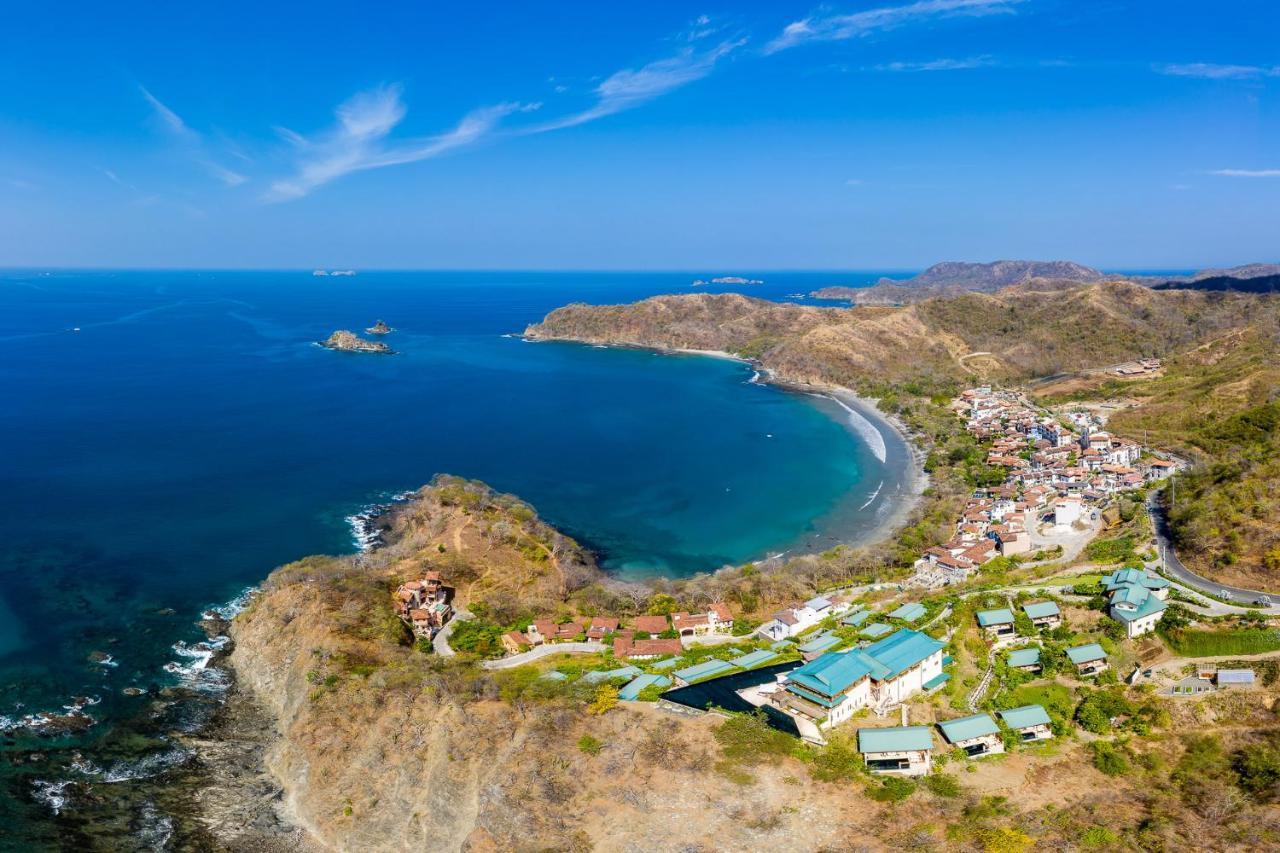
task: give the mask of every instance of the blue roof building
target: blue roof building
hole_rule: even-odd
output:
[[[901,606],[888,614],[889,617],[898,619],[909,622],[913,622],[925,615],[926,609],[922,604],[913,602]]]
[[[677,681],[686,684],[692,684],[737,669],[733,664],[727,661],[717,659],[713,659],[695,665],[674,671],[673,675]]]
[[[1040,668],[1040,658],[1041,650],[1038,646],[1010,651],[1008,657],[1008,666],[1019,669],[1026,668]]]
[[[807,656],[826,651],[841,643],[841,638],[838,636],[829,632],[823,632],[802,643],[798,647],[801,652]]]
[[[627,678],[631,678],[641,674],[641,670],[631,665],[608,671],[597,671],[589,672],[582,676],[582,681],[589,683],[601,683],[618,679]]]
[[[933,744],[932,731],[926,726],[907,726],[901,727],[859,729],[858,734],[858,749],[863,756],[868,770],[875,773],[914,776],[927,775],[931,766],[931,756]]]
[[[732,660],[733,665],[743,669],[749,669],[763,665],[777,658],[778,653],[768,650],[757,650],[741,656]]]
[[[1110,598],[1109,612],[1112,618],[1125,624],[1127,636],[1133,638],[1154,631],[1167,606],[1164,600],[1168,594],[1170,583],[1162,577],[1148,575],[1143,569],[1126,568],[1117,571],[1103,578],[1102,582]]]
[[[961,718],[940,722],[939,727],[947,741],[954,746],[961,748],[971,757],[1004,752],[1004,744],[998,726],[989,714],[981,713]]]
[[[841,619],[842,624],[855,627],[860,625],[873,615],[873,611],[867,610],[859,610],[856,612],[848,614]]]
[[[1030,741],[1047,739],[1053,737],[1050,718],[1044,708],[1040,705],[1029,705],[998,712],[1000,716],[1006,725],[1017,734],[1024,741]]]
[[[618,698],[627,701],[635,701],[643,690],[651,686],[666,687],[671,685],[671,680],[664,676],[655,674],[641,674],[619,690]]]
[[[1084,675],[1094,675],[1108,668],[1106,651],[1098,643],[1093,643],[1082,646],[1067,649],[1066,653],[1069,658],[1077,667],[1079,674]]]
[[[1059,624],[1061,620],[1061,612],[1056,602],[1047,601],[1045,602],[1037,602],[1024,605],[1023,609],[1026,614],[1037,627],[1049,627]]]
[[[1000,608],[983,611],[979,611],[976,615],[979,626],[985,629],[996,629],[1005,626],[1012,630],[1015,620],[1013,613],[1007,608]]]
[[[885,623],[873,623],[861,629],[861,633],[866,636],[873,639],[883,636],[893,631],[893,627]]]

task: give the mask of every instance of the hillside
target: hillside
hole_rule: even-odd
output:
[[[525,332],[529,337],[657,347],[721,350],[755,358],[785,380],[832,383],[869,391],[885,383],[911,381],[930,383],[970,380],[976,373],[1009,382],[1143,357],[1166,355],[1239,326],[1249,297],[1181,291],[1160,292],[1125,282],[1103,282],[1086,285],[1034,282],[988,294],[970,293],[958,297],[931,299],[902,307],[820,308],[768,302],[736,295],[659,296],[630,305],[606,306],[572,305],[555,311]]]
[[[968,292],[994,292],[1003,288],[1036,280],[1082,283],[1098,281],[1107,278],[1103,272],[1069,261],[1039,261],[1004,260],[988,263],[946,262],[935,264],[916,276],[903,280],[882,278],[871,288],[828,287],[810,294],[819,299],[847,300],[856,304],[898,304],[942,296],[953,296]]]

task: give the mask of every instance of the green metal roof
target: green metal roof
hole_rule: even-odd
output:
[[[759,666],[778,657],[777,653],[767,650],[757,650],[732,660],[732,664],[741,668],[746,669]]]
[[[1099,659],[1106,659],[1106,653],[1098,643],[1091,643],[1083,646],[1072,648],[1065,651],[1071,661],[1076,664],[1080,664]]]
[[[1060,616],[1060,610],[1056,602],[1050,601],[1045,602],[1038,602],[1025,605],[1023,608],[1028,617],[1034,619],[1055,616]]]
[[[901,727],[862,729],[858,730],[858,747],[860,753],[894,752],[907,751],[930,750],[933,745],[932,734],[928,726]]]
[[[874,638],[880,637],[893,631],[893,627],[885,623],[874,623],[861,629],[861,633],[869,637]]]
[[[1000,729],[989,714],[982,713],[962,718],[940,722],[939,727],[948,741],[953,744],[963,741],[998,733]]]
[[[900,619],[906,621],[914,621],[925,615],[926,609],[922,604],[916,603],[909,603],[901,606],[887,615],[890,617]]]
[[[977,621],[982,628],[1005,624],[1011,624],[1015,621],[1013,613],[1007,608],[996,609],[977,612]]]
[[[860,625],[874,614],[869,610],[859,610],[858,612],[852,613],[845,616],[841,619],[842,624],[854,626]]]
[[[642,674],[620,689],[618,695],[619,699],[630,701],[636,700],[641,691],[651,686],[666,687],[670,685],[672,681],[664,676],[655,674]]]
[[[657,670],[664,670],[672,668],[680,663],[680,658],[676,657],[654,663],[649,664],[649,668]]]
[[[847,690],[863,678],[871,675],[872,670],[863,655],[852,652],[828,653],[790,672],[788,676],[788,685],[792,683],[824,695],[833,697]]]
[[[944,648],[944,644],[934,638],[915,630],[903,628],[891,636],[870,645],[861,651],[884,667],[886,671],[883,675],[872,673],[877,680],[883,680],[894,677],[920,663]]]
[[[1008,665],[1014,667],[1031,666],[1039,663],[1041,651],[1039,647],[1033,647],[1010,651],[1008,658]]]
[[[1038,704],[1000,711],[999,714],[1006,724],[1013,729],[1020,729],[1038,725],[1050,725],[1050,719],[1044,708]]]
[[[586,673],[581,679],[588,683],[597,683],[622,678],[630,678],[642,673],[636,666],[626,666],[615,670],[605,671],[595,671]]]
[[[728,661],[713,659],[680,670],[676,670],[673,674],[682,680],[689,683],[723,673],[737,668]]]
[[[1103,577],[1101,583],[1110,591],[1127,585],[1143,587],[1149,589],[1160,589],[1169,587],[1170,583],[1165,578],[1148,574],[1144,569],[1125,568]]]
[[[823,632],[809,639],[798,647],[801,652],[820,652],[831,648],[841,642],[841,638],[828,632]]]
[[[1137,605],[1136,609],[1130,610],[1114,606],[1109,610],[1113,618],[1129,622],[1167,610],[1167,604],[1155,596],[1150,594],[1145,590],[1141,592],[1146,593]]]
[[[923,683],[922,688],[926,691],[932,690],[936,687],[940,686],[950,680],[951,676],[949,673],[940,673],[940,674]]]

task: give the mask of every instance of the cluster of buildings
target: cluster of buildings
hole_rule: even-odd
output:
[[[971,759],[1005,752],[1005,728],[1021,742],[1033,742],[1053,738],[1050,717],[1041,705],[1030,705],[998,712],[1004,730],[990,714],[981,713],[936,724],[947,746],[961,750]],[[867,728],[858,730],[858,748],[869,770],[875,773],[909,776],[923,776],[931,771],[934,745],[933,731],[928,725]]]
[[[1176,696],[1191,696],[1214,692],[1221,689],[1238,688],[1250,689],[1257,685],[1253,669],[1219,669],[1215,664],[1201,664],[1194,673],[1176,682],[1169,690],[1170,694]]]
[[[952,539],[941,546],[929,549],[916,563],[916,582],[929,588],[964,581],[995,555],[1011,556],[1033,551],[1032,532],[1051,522],[1056,532],[1067,532],[1117,492],[1130,489],[1171,473],[1174,463],[1158,459],[1144,459],[1144,448],[1135,441],[1109,434],[1091,414],[1079,412],[1060,420],[1025,402],[1019,395],[985,386],[964,391],[951,406],[971,434],[989,445],[987,464],[1004,468],[1009,473],[1003,485],[976,494],[967,502]]]
[[[818,596],[801,604],[780,610],[756,629],[757,634],[767,639],[779,641],[800,635],[829,616],[839,615],[849,610],[852,603],[843,596]]]
[[[802,737],[820,743],[826,741],[821,732],[845,721],[863,708],[870,708],[881,714],[918,693],[930,691],[943,685],[950,678],[944,671],[944,643],[918,631],[904,628],[866,647],[822,654],[790,672],[769,696],[769,703],[793,718]]]
[[[1162,363],[1160,359],[1148,358],[1124,363],[1111,368],[1112,373],[1121,377],[1138,377],[1153,374],[1161,369]]]
[[[535,646],[584,640],[600,642],[611,638],[615,656],[624,659],[649,659],[669,655],[679,655],[683,652],[682,639],[718,634],[731,634],[733,627],[733,616],[726,605],[718,602],[710,605],[706,611],[697,613],[677,612],[668,617],[664,615],[644,615],[635,617],[632,627],[623,628],[617,617],[595,616],[588,621],[572,620],[561,624],[549,619],[535,619],[525,631],[510,631],[500,639],[506,652],[516,654]],[[677,636],[664,638],[658,635],[673,633]]]
[[[411,629],[415,636],[431,638],[452,618],[454,611],[451,604],[453,589],[443,584],[440,572],[432,570],[425,573],[422,579],[401,584],[394,593],[394,602],[397,614]]]

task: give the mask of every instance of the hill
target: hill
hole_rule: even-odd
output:
[[[1218,275],[1198,277],[1188,280],[1172,280],[1156,285],[1154,289],[1161,290],[1172,290],[1176,289],[1210,291],[1229,291],[1249,293],[1271,293],[1280,292],[1280,267],[1274,267],[1275,272],[1263,273],[1255,275]]]
[[[935,264],[916,276],[905,280],[883,278],[870,288],[828,287],[811,293],[814,298],[852,301],[856,304],[898,304],[941,296],[952,296],[967,292],[994,292],[1003,288],[1039,279],[1050,281],[1083,283],[1102,280],[1107,277],[1102,272],[1070,261],[1047,261],[1003,260],[989,263],[945,262]]]

